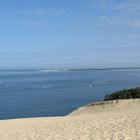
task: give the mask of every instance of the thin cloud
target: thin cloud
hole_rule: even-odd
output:
[[[111,9],[112,7],[112,15],[110,16],[106,15],[101,17],[100,19],[106,23],[111,24],[109,25],[117,26],[132,27],[139,28],[140,26],[140,15],[139,17],[140,11],[140,1],[136,0],[130,0],[126,1],[113,3]]]
[[[116,25],[121,26],[136,27],[140,27],[140,19],[132,18],[125,19],[121,17],[110,17],[104,16],[99,19],[111,25],[115,26]]]
[[[127,42],[134,42],[132,43],[136,42],[135,43],[139,42],[140,44],[140,35],[136,34],[128,34],[130,35],[122,36],[118,36],[114,37],[114,41],[119,41],[124,42],[122,41]]]
[[[114,9],[123,10],[136,11],[140,10],[140,1],[138,0],[131,0],[123,1],[125,0],[120,1],[116,2],[118,1],[110,0],[97,0],[96,2],[93,0],[89,1],[93,3],[90,3],[95,6],[93,7],[97,7],[101,9],[102,8],[103,9],[107,8]]]
[[[47,23],[42,22],[30,21],[25,21],[23,24],[26,26],[39,27],[43,27],[47,25]]]
[[[100,0],[94,1],[96,0],[83,0],[83,2],[81,2],[82,7],[86,7],[91,8],[94,10],[97,9],[104,12],[105,11],[110,9],[111,10],[116,11],[114,10],[119,11],[123,12],[122,11],[136,12],[140,11],[140,0],[128,0],[124,1],[126,0],[119,1],[115,0],[117,1],[111,0]]]
[[[140,40],[140,35],[138,34],[130,34],[126,35],[122,34],[124,35],[120,35],[113,38],[113,42],[116,44],[121,44],[122,45],[121,49],[125,49],[134,50],[140,51],[140,46],[139,48]]]
[[[120,3],[116,8],[118,9],[132,11],[140,11],[140,1],[136,1],[138,0],[134,1],[129,1],[124,3]]]
[[[39,16],[55,16],[64,15],[68,12],[67,11],[66,9],[58,9],[44,10],[46,9],[42,10],[37,9],[35,10],[31,10],[27,11],[26,9],[26,11],[22,11],[22,13],[30,15]]]

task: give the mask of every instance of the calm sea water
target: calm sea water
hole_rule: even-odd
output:
[[[0,119],[8,119],[30,117],[37,117],[56,116],[65,115],[69,113],[78,107],[94,101],[104,100],[103,99],[106,94],[111,93],[118,90],[126,88],[130,88],[140,86],[140,70],[98,70],[88,71],[58,72],[54,72],[32,71],[20,71],[14,70],[12,71],[9,70],[5,71],[0,71]]]

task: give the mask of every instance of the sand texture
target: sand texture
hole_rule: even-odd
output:
[[[78,109],[67,116],[61,117],[36,118],[26,119],[4,120],[0,121],[0,140],[140,140],[140,98],[135,100],[123,100],[103,102],[94,103]]]

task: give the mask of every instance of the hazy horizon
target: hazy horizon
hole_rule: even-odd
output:
[[[139,67],[140,65],[140,0],[120,0],[116,1],[110,0],[72,0],[68,1],[62,0],[25,0],[23,1],[13,0],[0,1],[0,69],[14,69],[57,68],[96,68]]]
[[[20,71],[25,70],[25,71],[28,70],[26,71],[30,70],[28,71],[32,70],[30,71],[34,70],[32,71],[36,70],[34,71],[39,70],[106,70],[111,69],[109,70],[113,69],[111,70],[115,69],[113,70],[118,69],[140,69],[140,67],[47,67],[49,68],[45,67],[36,67],[32,68],[27,67],[23,68],[0,68],[0,71],[6,70],[10,71],[11,69],[11,71],[16,70],[14,71],[18,70],[22,70]]]

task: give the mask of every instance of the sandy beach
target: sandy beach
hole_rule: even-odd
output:
[[[0,120],[0,140],[140,140],[140,99],[136,99],[134,100],[119,100],[103,102],[92,103],[86,106],[82,107],[78,109],[66,116],[62,117],[58,117],[36,118],[8,120]]]

